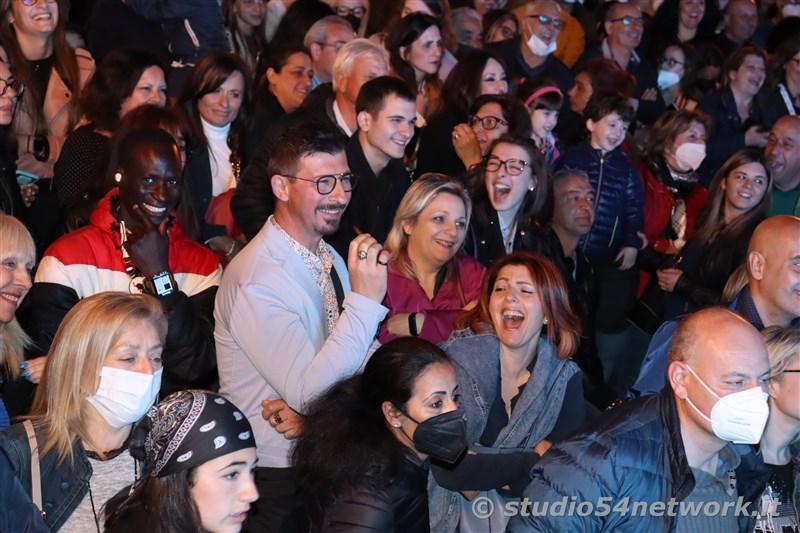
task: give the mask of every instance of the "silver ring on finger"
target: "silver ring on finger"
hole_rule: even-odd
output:
[[[367,256],[368,256],[367,252],[363,250],[359,250],[358,255],[359,256],[357,256],[359,260],[366,260]]]

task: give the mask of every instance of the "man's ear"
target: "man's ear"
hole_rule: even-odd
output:
[[[368,132],[371,125],[372,118],[370,114],[366,111],[362,111],[357,114],[357,121],[359,129],[365,132]]]
[[[684,363],[677,361],[673,361],[667,369],[667,377],[670,385],[676,398],[682,399],[686,399],[688,396],[686,389],[686,380],[689,372]]]
[[[289,196],[288,183],[288,178],[278,174],[274,174],[276,175],[271,176],[270,181],[272,191],[277,200],[285,202],[288,201]]]
[[[592,119],[586,119],[585,123],[586,127],[589,132],[593,132],[594,131],[595,123]]]
[[[760,281],[762,280],[765,266],[765,259],[761,253],[753,251],[748,255],[747,262],[747,266],[749,274],[753,279]]]
[[[322,51],[322,47],[317,43],[311,43],[309,47],[309,52],[313,62],[317,62],[321,55]]]

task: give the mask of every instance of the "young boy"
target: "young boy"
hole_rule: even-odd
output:
[[[592,228],[582,240],[581,249],[591,261],[595,271],[598,293],[597,330],[609,332],[619,331],[625,327],[625,319],[635,300],[637,287],[638,273],[634,266],[641,242],[637,235],[643,228],[643,193],[640,176],[621,147],[629,125],[633,121],[634,110],[626,98],[616,94],[596,94],[592,96],[584,111],[587,129],[591,132],[591,138],[575,147],[560,162],[561,168],[582,170],[588,175],[595,193],[596,216]]]

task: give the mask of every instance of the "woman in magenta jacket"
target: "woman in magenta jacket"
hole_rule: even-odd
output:
[[[400,336],[418,336],[435,343],[447,340],[454,327],[454,320],[462,310],[475,306],[479,293],[485,267],[467,255],[458,253],[463,243],[471,212],[471,201],[462,184],[448,177],[437,174],[425,174],[410,187],[399,206],[385,245],[390,252],[387,293],[383,303],[390,311],[387,319],[381,326],[378,339],[382,344]]]

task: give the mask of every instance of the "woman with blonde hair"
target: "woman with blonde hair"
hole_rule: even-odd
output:
[[[475,259],[460,253],[471,214],[471,201],[464,187],[452,178],[437,174],[425,174],[411,185],[399,206],[385,244],[390,254],[386,295],[383,305],[389,309],[388,319],[381,326],[378,339],[383,343],[400,336],[419,336],[432,342],[442,342],[450,336],[456,316],[467,306],[474,305],[485,269]]]
[[[32,469],[33,463],[39,463],[41,508],[52,531],[100,531],[101,508],[105,501],[135,480],[135,464],[127,450],[127,442],[133,426],[151,407],[159,391],[162,371],[161,355],[166,336],[167,322],[160,305],[154,297],[114,292],[105,292],[83,299],[69,311],[58,330],[51,347],[43,377],[37,390],[29,422],[15,424],[0,434],[0,449],[9,459],[18,478],[34,500]],[[33,457],[30,442],[35,437],[37,457]]]
[[[766,532],[776,532],[796,529],[799,522],[798,510],[800,506],[800,401],[800,329],[790,327],[772,326],[760,331],[767,346],[771,370],[769,385],[769,418],[759,443],[759,453],[771,474],[761,498],[761,505],[756,506],[760,510],[769,509],[768,513],[761,513],[757,519],[757,529]]]
[[[25,348],[31,341],[15,317],[16,310],[32,285],[31,271],[35,263],[35,248],[33,240],[26,227],[14,217],[0,213],[0,430],[11,425],[3,400],[3,391],[6,384],[13,381],[19,374]]]
[[[553,443],[567,437],[583,423],[586,414],[580,368],[571,359],[579,346],[580,320],[571,309],[567,289],[559,270],[548,258],[529,252],[516,252],[496,259],[485,273],[477,306],[457,319],[458,329],[442,347],[453,362],[461,394],[470,450],[453,469],[432,468],[438,486],[431,494],[431,521],[436,531],[451,532],[459,526],[461,531],[503,531],[508,518],[503,516],[504,504],[519,497],[528,483],[530,469]],[[471,512],[471,506],[457,491],[486,491],[480,496],[493,502],[495,511],[479,517]]]

